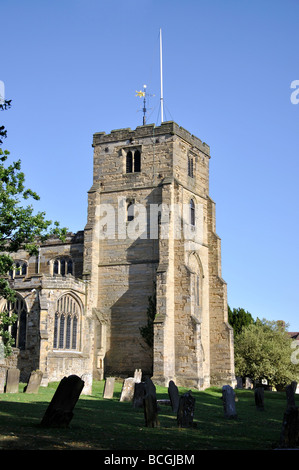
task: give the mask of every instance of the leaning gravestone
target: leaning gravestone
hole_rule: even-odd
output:
[[[20,374],[20,370],[16,368],[10,368],[12,369],[8,369],[7,374],[6,384],[6,388],[5,389],[6,393],[18,393],[19,389],[19,382]]]
[[[192,395],[191,391],[189,389],[189,391],[180,397],[178,409],[177,414],[177,422],[179,427],[191,427],[193,426],[193,422],[195,405],[195,399]]]
[[[29,393],[38,393],[41,382],[43,376],[43,372],[39,370],[36,370],[31,373],[31,374],[27,385],[24,390],[24,392]]]
[[[114,388],[115,378],[113,377],[107,377],[105,381],[104,391],[103,394],[103,398],[108,399],[109,399],[113,398]]]
[[[262,411],[264,410],[264,388],[262,387],[257,387],[254,392],[255,401],[256,407],[257,410]]]
[[[67,427],[72,419],[73,417],[73,410],[78,400],[84,385],[84,381],[79,377],[75,375],[68,376],[70,377],[65,377],[61,380],[55,393],[47,409],[41,422],[41,425],[47,427]]]
[[[133,407],[135,408],[139,408],[143,407],[143,403],[145,394],[145,383],[143,382],[137,382],[136,384],[135,382],[133,401]]]
[[[293,448],[299,445],[299,437],[298,430],[299,432],[298,411],[298,407],[288,407],[284,413],[282,426],[279,445],[280,448]]]
[[[121,393],[120,402],[132,401],[133,399],[134,393],[135,381],[134,377],[130,377],[125,379],[123,385]]]
[[[171,405],[172,407],[172,411],[176,414],[178,410],[180,397],[179,396],[178,388],[175,384],[174,381],[171,380],[169,383],[168,388],[168,393],[170,400]]]
[[[227,418],[232,419],[236,418],[237,416],[235,401],[235,393],[233,389],[230,385],[226,385],[222,387],[222,396],[224,409],[224,413]]]
[[[7,368],[5,367],[0,366],[0,393],[4,393],[6,380],[7,372]]]
[[[295,394],[297,386],[297,382],[295,381],[294,380],[291,384],[286,387],[287,406],[287,408],[290,407],[294,407],[295,405]]]
[[[145,381],[145,386],[144,407],[144,411],[145,423],[147,427],[159,427],[158,413],[158,409],[156,395],[156,389],[153,383],[149,377]]]

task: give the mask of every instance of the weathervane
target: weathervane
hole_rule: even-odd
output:
[[[138,91],[136,89],[136,96],[140,97],[141,99],[143,96],[143,110],[142,108],[143,114],[143,125],[147,124],[146,123],[146,114],[147,110],[146,105],[146,97],[149,96],[146,92],[146,89],[147,85],[143,85],[143,92],[142,90]]]

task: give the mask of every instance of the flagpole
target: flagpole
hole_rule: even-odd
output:
[[[161,107],[161,123],[162,123],[164,119],[163,112],[163,79],[162,60],[162,32],[160,27],[160,79],[161,95],[160,99]]]

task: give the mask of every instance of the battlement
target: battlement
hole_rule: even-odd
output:
[[[112,130],[109,135],[104,132],[95,133],[93,136],[93,142],[92,146],[94,147],[101,144],[122,141],[127,141],[132,143],[136,140],[148,137],[157,138],[163,135],[176,135],[186,141],[191,145],[197,148],[209,156],[210,152],[210,146],[177,124],[173,121],[167,121],[156,127],[155,124],[150,124],[139,126],[134,130],[130,128],[125,128]]]

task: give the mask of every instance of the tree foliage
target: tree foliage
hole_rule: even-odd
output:
[[[154,290],[153,295],[148,297],[147,319],[147,322],[145,326],[139,328],[141,335],[143,338],[145,342],[151,349],[153,348],[154,336],[154,321],[156,314],[156,285],[154,282]]]
[[[233,308],[232,310],[228,305],[228,320],[229,324],[233,327],[235,338],[240,332],[241,334],[242,329],[245,328],[251,324],[255,322],[251,314],[243,309],[244,308],[237,308],[239,309]]]
[[[39,245],[43,242],[50,236],[55,235],[64,240],[66,233],[66,228],[60,228],[59,223],[47,220],[45,212],[39,212],[35,213],[32,204],[26,205],[28,200],[39,200],[39,196],[33,191],[25,187],[25,176],[21,169],[21,161],[9,162],[10,151],[0,148],[0,297],[6,299],[12,303],[15,298],[15,292],[10,286],[7,276],[8,272],[13,268],[14,262],[10,254],[16,252],[20,249],[24,249],[32,255],[38,253]],[[0,317],[0,334],[5,346],[5,354],[8,355],[11,350],[12,339],[9,334],[8,327],[15,319],[9,318],[7,312],[3,312]],[[0,126],[0,146],[7,136],[7,132],[4,126]],[[11,107],[11,101],[6,101],[0,105],[0,110],[5,110]]]
[[[248,377],[253,381],[260,381],[265,378],[271,386],[284,386],[292,381],[298,381],[299,377],[299,365],[294,363],[292,360],[293,349],[291,345],[292,340],[287,333],[286,329],[278,322],[257,319],[255,323],[250,324],[237,335],[235,339],[235,367],[237,376]]]

